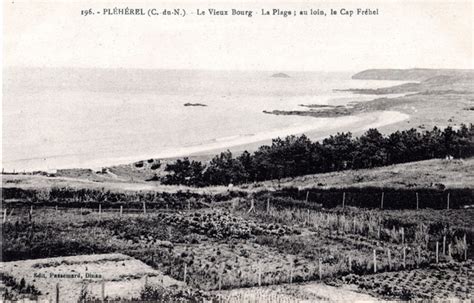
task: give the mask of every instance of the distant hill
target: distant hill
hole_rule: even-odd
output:
[[[470,76],[474,75],[474,70],[464,69],[432,69],[416,68],[414,69],[373,69],[365,70],[356,74],[352,76],[353,79],[376,80],[389,80],[412,81],[424,81],[430,78],[445,76]]]
[[[290,78],[290,76],[284,73],[276,73],[271,76],[271,77],[278,78]]]

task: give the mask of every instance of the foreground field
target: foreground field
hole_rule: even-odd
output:
[[[141,289],[147,284],[158,284],[164,287],[181,287],[183,283],[175,280],[150,267],[142,262],[122,254],[105,254],[103,255],[92,255],[41,259],[7,262],[3,264],[2,270],[10,276],[18,280],[22,280],[28,285],[33,285],[40,294],[38,300],[55,300],[58,295],[62,302],[76,302],[80,297],[89,298],[113,298],[139,298]],[[5,294],[5,298],[14,297],[15,291]],[[20,288],[16,295],[20,295],[22,289]]]
[[[125,260],[137,259],[174,280],[185,282],[189,288],[219,295],[222,291],[252,287],[295,285],[313,282],[331,284],[341,288],[341,283],[354,285],[350,288],[382,298],[472,298],[473,286],[463,282],[463,276],[452,274],[460,268],[468,275],[472,275],[472,262],[472,250],[474,210],[370,210],[347,207],[327,210],[306,208],[304,200],[299,207],[278,204],[270,205],[264,200],[255,200],[253,209],[251,200],[235,198],[208,207],[174,210],[150,210],[145,214],[112,211],[108,209],[70,208],[61,209],[47,208],[16,208],[3,224],[3,261],[35,263],[34,259],[105,253],[120,253],[126,255]],[[398,291],[390,278],[391,273],[415,275],[423,286],[408,293]],[[449,271],[439,279],[447,285],[437,292],[421,291],[432,285],[429,278],[440,274],[433,269],[441,264]],[[38,270],[11,271],[7,269],[4,274],[12,273],[18,284],[23,277],[45,296],[48,291],[25,275],[26,271],[31,275]],[[142,279],[146,269],[137,265],[118,277],[134,276],[132,280]],[[305,299],[290,293],[282,293],[282,303],[286,295],[296,301]],[[306,298],[311,300],[324,294],[323,289]],[[390,286],[370,284],[375,279]],[[108,273],[108,266],[96,270]],[[223,293],[232,301],[233,293]],[[150,281],[155,274],[150,272]],[[135,297],[141,294],[126,294]]]

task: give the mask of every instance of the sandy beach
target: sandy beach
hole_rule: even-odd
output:
[[[328,136],[340,132],[350,132],[357,135],[371,128],[387,127],[390,125],[400,123],[410,118],[408,114],[396,111],[383,111],[379,112],[371,112],[358,115],[336,118],[318,118],[316,125],[309,125],[291,129],[281,132],[276,131],[268,134],[265,138],[262,136],[255,136],[254,140],[247,140],[247,142],[233,142],[219,146],[211,146],[199,151],[189,153],[193,159],[194,157],[207,159],[218,153],[227,149],[234,153],[239,153],[245,151],[253,151],[262,145],[271,144],[272,138],[283,137],[289,135],[299,135],[304,134],[310,139],[315,141],[323,139]],[[179,157],[177,156],[172,156],[168,158]]]

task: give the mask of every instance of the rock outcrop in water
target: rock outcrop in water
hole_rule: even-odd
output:
[[[186,103],[183,105],[187,107],[190,106],[194,106],[203,107],[207,107],[207,106],[206,104],[198,103]]]

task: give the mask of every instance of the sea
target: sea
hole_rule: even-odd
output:
[[[3,72],[2,131],[2,170],[15,172],[42,170],[48,171],[65,168],[95,168],[126,163],[151,158],[162,158],[186,156],[194,153],[263,141],[271,138],[331,127],[348,131],[358,117],[321,118],[266,114],[262,111],[283,110],[309,110],[301,104],[342,105],[355,101],[368,101],[382,96],[356,94],[334,90],[353,88],[376,88],[405,83],[401,81],[355,80],[351,78],[354,72],[283,72],[289,77],[272,77],[277,71],[212,71],[190,70],[115,69],[61,68],[5,68]]]

